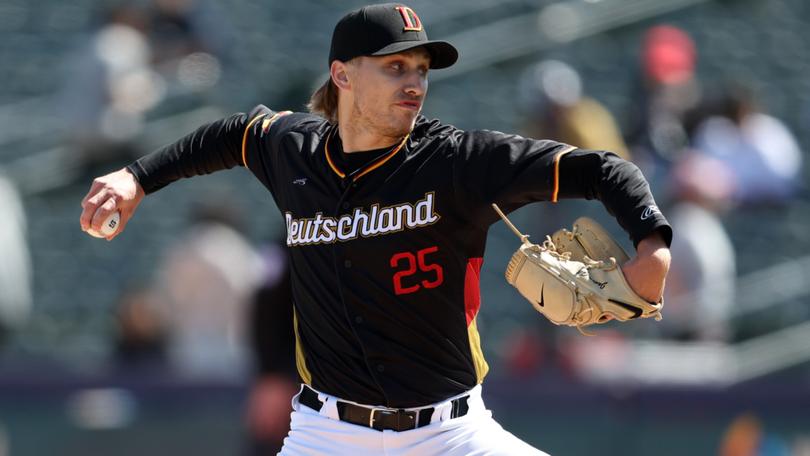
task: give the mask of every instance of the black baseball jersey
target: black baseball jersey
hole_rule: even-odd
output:
[[[409,408],[441,401],[479,384],[489,369],[482,355],[476,319],[480,304],[479,278],[488,227],[499,219],[490,203],[509,211],[531,202],[575,197],[600,199],[636,243],[658,229],[669,243],[672,230],[656,206],[647,184],[637,167],[611,153],[580,150],[559,142],[529,139],[492,131],[466,131],[420,116],[411,134],[388,149],[367,153],[343,154],[338,128],[316,115],[273,111],[260,105],[249,114],[238,114],[204,126],[179,141],[135,162],[129,167],[148,194],[174,180],[236,166],[246,166],[272,194],[286,222],[291,259],[297,367],[303,380],[318,390],[359,403]],[[367,163],[357,164],[357,157],[367,158]]]

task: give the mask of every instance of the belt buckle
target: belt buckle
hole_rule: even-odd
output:
[[[415,429],[417,425],[416,421],[417,413],[413,411],[408,411],[401,409],[392,410],[373,408],[369,418],[369,428],[380,430],[389,429],[399,432],[406,430]],[[378,418],[391,417],[396,416],[396,421],[395,426],[385,426],[383,423],[379,428],[374,426]],[[401,422],[403,415],[409,419],[408,427],[404,429]],[[380,416],[376,417],[375,418],[375,414]]]

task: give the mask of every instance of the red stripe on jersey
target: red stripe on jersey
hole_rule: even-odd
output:
[[[483,258],[469,258],[466,267],[464,294],[466,321],[467,326],[469,326],[478,313],[480,306],[480,270],[483,262]]]

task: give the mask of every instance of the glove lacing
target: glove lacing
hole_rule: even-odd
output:
[[[491,205],[509,228],[517,235],[523,244],[529,246],[530,249],[539,253],[544,251],[559,260],[564,261],[571,261],[571,251],[559,252],[551,237],[548,234],[541,245],[535,244],[529,241],[529,235],[521,233],[511,222],[495,203]],[[577,300],[583,308],[572,316],[571,321],[575,323],[575,326],[580,333],[586,336],[592,336],[595,335],[586,331],[582,328],[591,324],[586,323],[592,319],[594,312],[593,305],[589,304],[585,305],[587,296],[583,295],[578,286],[575,290]],[[597,261],[585,256],[582,262],[585,267],[576,274],[584,273],[593,268],[598,268],[607,270],[611,270],[617,266],[617,262],[615,258],[611,257],[607,260]],[[566,231],[565,233],[572,240],[577,233]]]
[[[595,310],[593,305],[587,302],[587,297],[577,286],[576,291],[576,298],[582,307],[579,311],[574,313],[571,318],[574,325],[580,333],[586,336],[592,336],[595,334],[585,331],[584,327],[594,323],[587,323],[592,320]],[[570,251],[560,252],[550,236],[547,235],[542,245],[532,244],[525,240],[523,241],[530,244],[532,249],[538,251],[543,251],[561,261],[571,261],[571,257],[572,253]],[[611,270],[618,266],[616,260],[612,257],[607,260],[598,261],[585,256],[582,261],[585,267],[578,272],[577,275],[585,273],[589,274],[590,270],[595,268],[607,270]]]

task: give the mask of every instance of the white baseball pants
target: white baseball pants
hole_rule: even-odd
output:
[[[432,405],[435,409],[430,424],[423,427],[401,432],[390,430],[379,431],[339,420],[334,396],[319,393],[319,398],[324,404],[319,412],[299,403],[297,394],[293,399],[293,411],[291,415],[291,429],[279,454],[283,456],[316,455],[354,456],[369,455],[404,456],[408,455],[419,456],[441,455],[446,456],[491,455],[517,456],[522,455],[549,456],[545,453],[532,447],[505,430],[493,419],[490,411],[486,409],[481,396],[481,384],[467,392],[469,409],[467,415],[450,419],[452,398]]]

